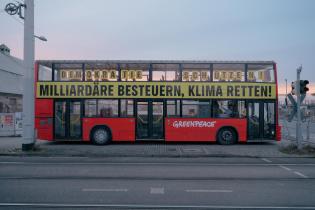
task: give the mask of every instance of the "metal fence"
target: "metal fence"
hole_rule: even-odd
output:
[[[315,105],[305,105],[305,104],[301,106],[301,119],[302,119],[301,123],[302,143],[304,144],[308,144],[315,145]],[[292,106],[286,106],[284,105],[279,107],[279,120],[282,127],[282,138],[288,140],[295,142],[296,140],[296,125],[297,121],[296,116],[291,120],[290,121],[290,116],[293,111],[294,111]]]

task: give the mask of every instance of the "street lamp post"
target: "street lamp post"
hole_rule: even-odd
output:
[[[22,150],[26,151],[33,149],[35,142],[36,137],[35,132],[35,128],[34,101],[35,96],[34,87],[35,82],[34,79],[34,66],[35,52],[35,48],[34,41],[35,37],[42,41],[48,41],[44,36],[38,36],[34,35],[34,0],[25,0],[24,4],[17,2],[17,4],[12,3],[8,3],[5,8],[5,11],[10,15],[14,15],[18,14],[20,18],[24,20],[24,59],[23,64],[24,68],[23,81],[23,135]],[[22,9],[24,9],[24,17],[23,14]]]
[[[24,25],[24,67],[23,92],[23,135],[22,150],[26,151],[33,149],[35,142],[35,128],[34,123],[35,119],[34,110],[34,99],[35,95],[34,88],[34,65],[35,53],[34,38],[35,40],[34,31],[34,0],[25,0]]]
[[[297,102],[296,103],[297,115],[296,132],[296,138],[299,150],[302,149],[302,142],[301,125],[301,112],[300,107],[301,101],[300,84],[300,75],[302,70],[302,66],[300,66],[297,70],[297,78],[295,86],[296,90],[296,98]]]
[[[286,89],[286,97],[287,95],[287,79],[285,79]]]

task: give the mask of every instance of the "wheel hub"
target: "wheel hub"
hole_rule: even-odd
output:
[[[232,136],[233,136],[231,132],[229,131],[224,131],[222,134],[223,139],[226,141],[231,141],[232,140]]]
[[[107,132],[103,130],[99,130],[95,132],[95,140],[100,143],[104,142],[105,140],[106,142],[107,136]]]

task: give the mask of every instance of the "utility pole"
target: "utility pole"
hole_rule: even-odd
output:
[[[301,102],[300,83],[300,74],[302,70],[302,66],[300,66],[297,70],[297,78],[295,86],[296,90],[297,102],[296,100],[297,106],[297,115],[296,132],[296,138],[299,151],[302,147],[302,143],[301,126],[301,112],[300,108]]]
[[[285,101],[285,105],[286,113],[288,110],[288,103],[287,99],[288,95],[287,90],[287,79],[285,79],[286,88]]]
[[[23,80],[23,135],[22,150],[26,151],[33,149],[35,142],[35,131],[34,120],[35,122],[34,113],[34,63],[35,54],[34,37],[34,0],[25,0],[24,29],[24,71],[25,69]]]
[[[287,79],[285,79],[286,89],[286,97],[287,95]]]

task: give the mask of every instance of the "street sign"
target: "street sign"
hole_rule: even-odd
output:
[[[288,117],[288,121],[291,122],[297,113],[297,103],[293,96],[291,95],[293,94],[288,94],[287,97],[291,103],[293,108],[293,109]],[[300,104],[302,104],[303,100],[304,100],[306,95],[304,93],[302,96],[301,94],[300,100]]]

